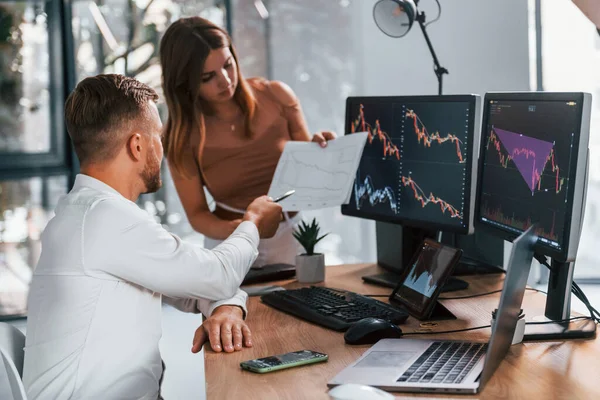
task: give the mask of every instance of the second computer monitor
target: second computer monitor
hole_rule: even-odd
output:
[[[553,93],[533,92],[529,93],[486,93],[483,117],[483,128],[480,159],[479,184],[476,219],[478,226],[508,240],[514,239],[533,223],[537,224],[536,233],[539,237],[536,251],[562,262],[575,260],[581,228],[587,179],[586,175],[588,151],[591,96],[586,93]]]
[[[368,139],[363,152],[349,204],[342,206],[342,214],[435,230],[441,230],[465,234],[473,232],[473,213],[477,159],[476,145],[479,141],[480,97],[475,95],[439,96],[348,97],[346,107],[346,134],[368,131]]]

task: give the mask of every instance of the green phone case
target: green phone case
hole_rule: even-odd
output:
[[[324,355],[322,357],[316,356],[311,357],[313,358],[308,359],[295,361],[284,363],[280,365],[267,367],[259,367],[253,366],[250,362],[255,360],[246,361],[239,363],[242,369],[257,373],[265,373],[284,369],[327,361],[329,357],[325,354],[319,353]]]

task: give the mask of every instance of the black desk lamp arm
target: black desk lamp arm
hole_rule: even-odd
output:
[[[442,93],[442,85],[443,75],[449,73],[447,69],[441,66],[438,59],[429,37],[426,30],[425,23],[425,12],[421,12],[417,14],[416,19],[420,27],[425,38],[427,44],[432,56],[434,63],[434,71],[438,81],[438,94],[441,95]]]

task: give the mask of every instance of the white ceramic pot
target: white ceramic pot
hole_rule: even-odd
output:
[[[324,254],[319,254],[309,255],[303,254],[296,256],[296,277],[298,282],[303,283],[315,283],[324,281],[325,277],[325,271]]]

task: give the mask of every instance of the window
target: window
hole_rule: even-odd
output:
[[[33,270],[38,261],[41,250],[40,235],[49,220],[52,216],[59,197],[67,192],[67,177],[53,177],[47,178],[37,177],[26,179],[0,182],[0,318],[9,316],[24,315],[26,311],[26,302]]]
[[[62,45],[60,1],[0,1],[0,179],[18,176],[48,175],[68,172],[70,155],[62,117],[62,106],[64,99],[63,49]]]
[[[0,318],[25,314],[30,279],[40,253],[40,234],[52,214],[57,198],[67,191],[68,184],[66,175],[70,173],[72,157],[63,122],[62,109],[66,84],[61,6],[62,2],[55,0],[8,1],[0,0]]]
[[[232,28],[231,36],[237,51],[241,70],[246,78],[258,76],[270,78],[272,73],[271,69],[272,65],[269,49],[270,36],[269,32],[270,24],[269,18],[270,14],[266,6],[261,8],[261,2],[242,0],[233,0],[232,5]]]
[[[600,257],[596,248],[596,240],[600,233],[600,136],[597,131],[600,126],[600,46],[600,37],[595,27],[572,2],[561,2],[543,1],[541,5],[541,30],[542,40],[541,44],[543,89],[549,91],[582,91],[592,93],[593,99],[591,116],[589,170],[587,201],[581,238],[575,271],[575,277],[579,282],[583,278],[600,278],[600,271],[597,267]]]

